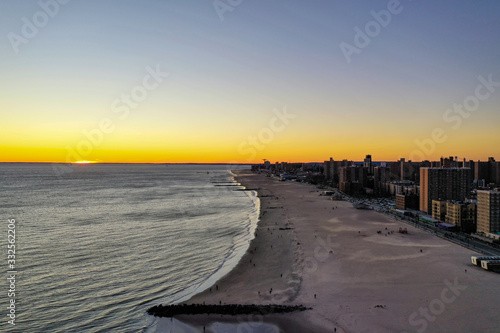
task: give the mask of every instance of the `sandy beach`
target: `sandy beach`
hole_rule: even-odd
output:
[[[189,324],[178,331],[187,332],[192,331],[221,332],[449,332],[498,332],[499,323],[500,275],[471,265],[470,256],[476,253],[377,212],[355,209],[350,202],[328,200],[315,186],[282,181],[245,171],[238,171],[237,181],[250,189],[258,189],[261,205],[261,214],[256,233],[247,252],[235,268],[211,288],[191,298],[187,303],[226,304],[263,304],[304,305],[313,309],[302,312],[248,316],[185,315],[176,317],[181,323]],[[400,227],[407,228],[408,234],[398,233]]]

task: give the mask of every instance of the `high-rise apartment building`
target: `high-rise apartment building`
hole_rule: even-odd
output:
[[[330,160],[328,161],[324,161],[323,168],[324,166],[324,176],[327,181],[328,181],[333,179],[334,171],[334,161],[330,156]]]
[[[347,167],[339,167],[339,189],[344,192],[350,194],[361,191],[365,187],[367,186],[368,178],[368,169],[360,165],[355,165]]]
[[[372,159],[371,155],[366,155],[366,156],[364,160],[364,167],[367,168],[368,172],[369,175],[373,174],[373,168]]]
[[[500,185],[500,162],[495,161],[494,157],[490,157],[487,162],[476,161],[474,164],[475,168],[474,169],[474,179],[479,181],[484,180],[485,184],[494,183],[497,185]]]
[[[471,168],[420,168],[420,210],[428,213],[432,213],[432,200],[448,200],[463,201],[470,193],[472,181]]]
[[[481,190],[477,191],[477,231],[487,233],[496,233],[500,232],[500,190],[497,189],[493,191],[489,191]]]
[[[335,162],[331,156],[329,161],[324,161],[324,175],[327,181],[331,181],[336,184],[340,182],[339,168],[342,167],[347,167],[353,165],[353,161],[344,160],[340,161],[336,161]]]
[[[406,162],[404,158],[401,158],[399,162],[400,164],[400,179],[403,180],[419,181],[419,169],[425,167],[432,167],[431,162],[427,161],[417,162],[407,161]]]
[[[390,170],[390,168],[386,167],[374,167],[373,169],[374,181],[374,191],[376,195],[384,195],[388,193],[389,191],[389,182],[393,179]]]

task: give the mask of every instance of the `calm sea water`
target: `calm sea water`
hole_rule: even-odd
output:
[[[80,165],[61,170],[49,164],[0,164],[0,218],[2,227],[1,236],[3,285],[0,299],[1,331],[26,332],[154,332],[155,318],[147,315],[146,311],[151,305],[178,302],[207,287],[234,266],[248,246],[248,242],[253,236],[260,204],[252,191],[233,191],[239,187],[222,186],[234,181],[226,166],[160,165]],[[8,325],[7,308],[7,221],[10,217],[16,219],[16,326]]]

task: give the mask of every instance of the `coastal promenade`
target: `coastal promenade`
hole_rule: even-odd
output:
[[[349,202],[328,200],[315,186],[291,182],[281,182],[274,178],[243,171],[238,171],[237,181],[248,188],[257,189],[261,202],[261,213],[255,239],[251,241],[249,249],[235,268],[209,289],[192,297],[186,304],[251,304],[296,306],[301,305],[311,309],[299,312],[244,315],[181,315],[174,317],[184,325],[178,332],[222,332],[220,324],[231,325],[236,332],[498,332],[498,307],[500,275],[486,271],[471,264],[470,257],[476,253],[375,211],[354,209]],[[398,233],[399,227],[408,229],[408,234]]]

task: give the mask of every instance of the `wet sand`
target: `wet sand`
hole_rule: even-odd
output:
[[[234,269],[211,288],[193,297],[185,303],[228,304],[264,304],[303,305],[314,309],[297,313],[241,316],[197,315],[183,315],[175,318],[191,326],[178,331],[196,331],[217,332],[222,323],[232,323],[230,331],[251,332],[359,332],[498,332],[500,288],[500,274],[488,272],[471,264],[470,257],[476,253],[374,211],[356,210],[349,202],[331,201],[313,186],[283,181],[239,170],[237,180],[248,188],[257,189],[261,200],[261,217],[249,250]],[[408,229],[408,234],[398,233],[400,227]]]

